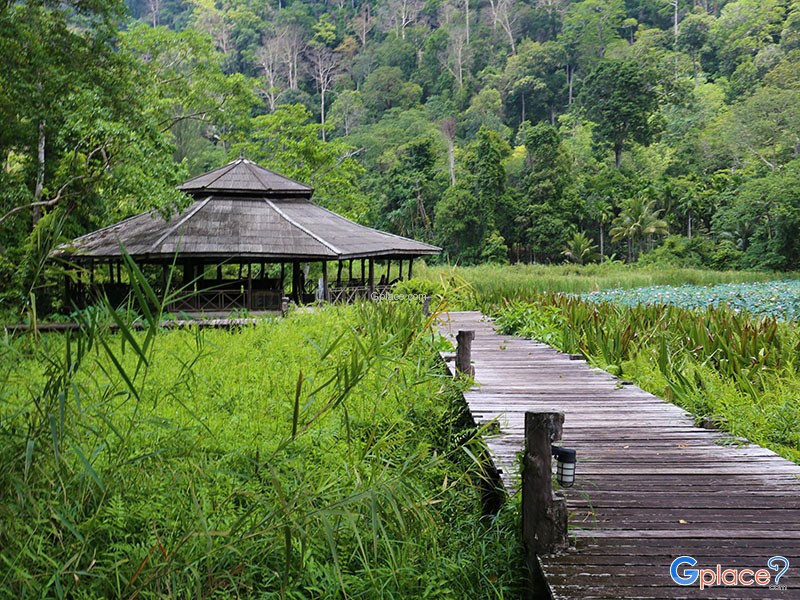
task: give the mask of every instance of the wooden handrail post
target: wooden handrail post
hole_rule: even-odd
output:
[[[474,338],[475,332],[459,330],[456,336],[456,350],[455,367],[456,375],[462,375],[474,378],[475,370],[471,363],[471,345]]]
[[[541,577],[537,556],[559,552],[569,547],[567,527],[567,511],[565,498],[554,495],[552,481],[552,444],[561,438],[564,419],[564,413],[546,412],[539,413],[525,412],[525,450],[522,475],[522,533],[527,562],[534,580]]]

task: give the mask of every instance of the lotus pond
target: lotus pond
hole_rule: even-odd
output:
[[[754,315],[771,317],[785,321],[793,321],[800,318],[800,280],[780,280],[760,283],[729,283],[706,286],[687,285],[677,286],[652,286],[633,289],[616,289],[604,290],[583,294],[582,298],[595,303],[611,303],[631,307],[639,305],[668,305],[691,309],[702,309],[710,307],[727,307],[736,312],[747,312]]]

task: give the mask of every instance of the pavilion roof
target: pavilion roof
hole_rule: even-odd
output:
[[[221,167],[188,180],[178,188],[182,191],[195,195],[207,193],[219,193],[239,195],[249,195],[258,194],[262,196],[271,198],[292,196],[310,198],[313,192],[313,188],[266,169],[247,159],[241,158]]]
[[[149,211],[80,237],[60,247],[55,254],[75,258],[111,259],[121,257],[121,246],[135,259],[155,262],[172,261],[176,256],[220,260],[243,257],[254,261],[329,260],[377,257],[396,258],[432,255],[441,252],[438,247],[357,224],[312,202],[310,198],[312,189],[241,159],[189,181],[180,188],[195,195],[195,202],[181,213],[166,219],[157,211]]]

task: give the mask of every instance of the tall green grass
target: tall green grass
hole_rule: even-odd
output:
[[[800,463],[800,331],[795,324],[781,323],[770,317],[755,317],[746,313],[736,313],[724,307],[690,310],[672,306],[642,305],[631,307],[585,301],[575,296],[541,292],[533,303],[510,302],[496,312],[502,331],[537,338],[569,353],[581,353],[597,365],[636,381],[649,391],[675,402],[694,414],[699,422],[712,423],[733,433],[770,448],[792,460]]]
[[[160,303],[132,263],[127,264],[146,328],[135,332],[125,315],[107,306],[81,313],[81,330],[73,333],[1,340],[0,361],[0,597],[256,598],[518,598],[524,582],[516,518],[512,508],[489,520],[481,517],[482,464],[472,458],[485,454],[477,431],[466,427],[457,383],[446,377],[434,351],[438,337],[415,303],[378,303],[301,312],[234,331],[160,330]],[[107,331],[111,321],[120,331]]]
[[[645,268],[608,262],[590,265],[493,265],[489,264],[467,267],[451,267],[433,266],[417,269],[417,277],[437,282],[441,281],[462,280],[473,288],[472,305],[497,305],[507,300],[531,301],[538,292],[550,291],[557,292],[580,293],[613,288],[632,288],[656,285],[679,285],[683,284],[708,285],[719,283],[755,282],[786,278],[786,273],[774,273],[739,271],[715,271],[692,269],[652,267]]]

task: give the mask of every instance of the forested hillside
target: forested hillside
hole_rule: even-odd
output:
[[[0,273],[4,290],[20,296],[40,270],[42,254],[56,236],[70,237],[148,208],[181,205],[175,183],[241,155],[315,186],[317,200],[361,222],[443,245],[445,259],[464,263],[488,261],[586,262],[604,257],[716,267],[797,268],[800,258],[800,5],[799,0],[334,0],[330,2],[230,0],[129,0],[127,7],[112,0],[25,1],[0,5],[0,151]]]

